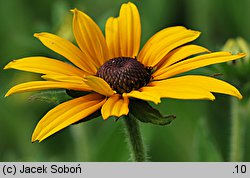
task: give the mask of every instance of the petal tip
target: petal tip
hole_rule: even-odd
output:
[[[107,120],[111,117],[115,117],[120,118],[120,117],[128,115],[128,111],[127,113],[125,113],[121,115],[116,115],[102,116],[102,117],[105,122]]]
[[[40,143],[44,140],[36,139],[32,139],[31,142],[34,143],[37,141]]]
[[[33,36],[37,38],[39,38],[40,34],[38,33],[34,33]]]
[[[245,57],[246,55],[246,54],[241,52],[241,53],[236,54],[241,57]]]
[[[35,130],[32,135],[31,142],[33,143],[37,141],[40,142],[43,140],[39,139],[39,134],[35,132],[37,131]]]
[[[110,117],[106,117],[102,116],[103,120],[106,120]]]
[[[8,91],[4,96],[5,98],[11,95],[10,94]]]
[[[211,94],[208,98],[209,100],[214,101],[216,99],[214,95],[211,93],[209,94]]]
[[[192,30],[192,31],[195,35],[200,36],[201,32],[200,31]]]
[[[243,98],[243,95],[242,97],[241,93],[237,92],[236,95],[236,97],[240,100],[244,99]]]
[[[204,52],[208,53],[212,53],[212,51],[208,50],[210,49],[204,48]]]
[[[192,35],[196,36],[196,38],[200,36],[201,32],[196,30],[188,29],[185,30],[189,31]],[[184,28],[185,28],[185,27],[184,26]]]
[[[160,99],[156,98],[158,99],[152,100],[153,103],[157,105],[161,103],[161,99],[159,98]],[[147,101],[147,100],[142,99],[142,100]]]
[[[17,60],[13,60],[10,62],[5,66],[4,66],[3,70],[4,68],[4,70],[12,68],[12,64]]]
[[[214,96],[213,98],[209,98],[209,100],[214,101],[215,101],[216,98]]]
[[[10,68],[8,65],[8,63],[3,69],[5,70]]]
[[[73,8],[75,9],[71,9],[70,12],[74,13],[74,14],[79,11],[77,8]]]
[[[47,33],[46,32],[42,32],[40,33],[34,33],[33,36],[39,39],[41,39],[39,38],[43,36]]]
[[[159,95],[153,102],[157,105],[161,103],[161,96]]]
[[[15,86],[10,89],[8,91],[4,96],[5,98],[17,92],[16,91],[14,88],[15,88]]]
[[[137,6],[135,4],[129,1],[128,3],[124,3],[129,5],[132,6]]]
[[[37,141],[37,139],[33,136],[32,135],[31,142],[33,143]]]

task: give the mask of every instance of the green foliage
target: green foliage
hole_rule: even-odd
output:
[[[41,91],[34,94],[29,97],[29,100],[33,101],[35,100],[43,102],[45,102],[55,105],[57,105],[61,103],[69,100],[72,99],[65,91],[66,90],[51,90],[47,91]]]
[[[171,115],[167,116],[163,116],[157,109],[155,109],[151,106],[146,101],[140,100],[135,99],[130,101],[130,105],[129,110],[130,108],[130,113],[132,116],[133,117],[141,121],[141,122],[154,124],[157,125],[167,125],[171,123],[175,118],[175,116]]]

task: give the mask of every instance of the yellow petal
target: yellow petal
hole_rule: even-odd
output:
[[[184,59],[190,56],[195,55],[200,53],[209,52],[209,50],[203,47],[196,45],[187,45],[180,47],[172,51],[162,59],[160,63],[157,65],[157,69],[154,74],[154,76],[157,76],[159,74],[164,73],[166,68],[171,65]]]
[[[118,25],[118,18],[115,18],[111,17],[107,20],[105,28],[106,39],[107,45],[109,50],[110,58],[120,57],[122,56],[120,44],[119,28]]]
[[[53,134],[74,123],[86,117],[99,109],[104,103],[106,99],[102,96],[98,94],[89,94],[63,103],[57,106],[51,110],[40,120],[35,129],[32,136],[32,142],[36,141],[37,140],[40,142],[48,137]]]
[[[228,83],[221,80],[210,77],[205,76],[193,75],[188,75],[186,76],[178,77],[165,80],[161,81],[152,82],[151,85],[156,87],[156,88],[160,87],[159,88],[163,87],[165,89],[166,87],[166,89],[173,85],[175,85],[181,88],[185,87],[186,86],[190,86],[190,85],[194,87],[201,88],[208,91],[212,92],[225,94],[234,96],[240,99],[242,99],[242,96],[238,90],[233,86]]]
[[[106,81],[101,78],[93,76],[89,76],[85,77],[86,81],[85,82],[92,90],[105,96],[110,96],[114,94],[114,92]]]
[[[144,66],[150,66],[154,67],[172,50],[184,44],[194,40],[200,35],[200,32],[196,31],[189,30],[183,27],[178,26],[176,27],[172,27],[164,29],[157,33],[152,37],[150,38],[143,48],[139,54],[138,59],[140,62],[144,64]]]
[[[176,81],[172,79],[168,79],[164,81],[161,81],[153,82],[150,84],[151,86],[144,87],[142,88],[144,92],[152,93],[156,93],[161,96],[159,97],[162,98],[182,99],[191,99],[195,100],[200,99],[210,100],[214,100],[215,98],[209,91],[201,87],[195,85],[178,82],[174,82]]]
[[[92,61],[90,62],[93,62],[99,67],[106,61],[110,58],[109,57],[107,45],[104,37],[100,29],[97,25],[89,16],[82,12],[76,9],[72,10],[73,14],[74,12],[73,25],[73,31],[78,45],[82,51],[82,52],[91,57]]]
[[[137,90],[132,91],[129,93],[123,93],[124,98],[125,96],[139,99],[149,101],[155,102],[153,103],[157,104],[161,102],[160,97],[162,96],[158,93],[160,92],[155,92],[149,91],[149,92],[144,90],[144,87],[139,90],[141,91],[135,91]]]
[[[58,75],[42,75],[44,76],[40,76],[44,79],[50,81],[65,82],[80,84],[87,86],[85,83],[83,78],[78,76],[74,76]]]
[[[115,94],[110,97],[109,98],[102,107],[101,111],[103,119],[105,120],[109,118],[110,116],[114,116],[119,117],[123,115],[127,115],[129,111],[128,104],[129,104],[129,100],[127,96],[123,97],[122,96],[118,94]]]
[[[70,42],[67,40],[57,36],[53,34],[47,33],[37,33],[33,35],[38,38],[45,46],[59,54],[63,56],[73,63],[73,64],[90,74],[96,74],[97,70],[96,66],[94,64],[91,59],[92,58],[85,53],[84,53],[78,48]]]
[[[246,55],[242,53],[235,55],[230,54],[232,53],[226,52],[213,52],[215,53],[206,54],[194,57],[177,63],[167,68],[166,69],[161,75],[154,76],[155,81],[156,80],[163,79],[185,72],[202,67],[210,65],[234,60],[241,58],[245,56]]]
[[[140,16],[137,8],[134,4],[129,2],[130,3],[124,3],[120,9],[120,13],[118,18],[114,18],[112,17],[108,19],[106,24],[105,31],[107,44],[111,54],[110,55],[111,58],[124,56],[122,57],[130,57],[134,58],[138,53],[140,47],[141,33],[141,29]]]
[[[73,75],[82,77],[85,76],[84,72],[81,70],[71,65],[61,61],[49,58],[43,57],[26,57],[28,58],[17,59],[19,60],[14,60],[7,64],[4,68],[5,69],[14,69],[31,72],[44,74],[63,75]]]
[[[90,87],[89,87],[85,85],[73,83],[65,82],[44,81],[34,81],[32,82],[28,82],[20,84],[17,85],[13,87],[6,93],[5,97],[9,96],[15,93],[27,92],[40,90],[57,89],[69,89],[83,91],[90,91]]]

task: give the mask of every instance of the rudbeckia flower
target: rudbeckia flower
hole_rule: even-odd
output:
[[[111,116],[120,117],[129,113],[129,102],[132,97],[141,100],[151,101],[157,104],[161,102],[161,98],[188,99],[196,99],[215,100],[213,93],[221,93],[234,96],[241,99],[242,97],[239,91],[231,85],[225,82],[212,77],[197,75],[190,75],[180,76],[179,74],[195,69],[213,64],[235,60],[244,56],[244,54],[233,55],[228,52],[211,52],[205,48],[194,44],[186,44],[200,37],[200,32],[191,30],[181,26],[176,26],[164,29],[158,32],[149,39],[140,51],[141,29],[140,16],[137,8],[134,4],[129,2],[121,6],[120,12],[117,18],[111,17],[107,20],[105,28],[105,37],[95,22],[86,14],[76,9],[72,10],[73,14],[73,31],[78,47],[67,40],[55,35],[48,33],[36,33],[34,36],[38,38],[45,46],[66,58],[70,62],[66,63],[55,59],[44,57],[30,57],[14,60],[7,64],[4,69],[14,69],[42,74],[42,81],[34,81],[20,84],[13,87],[7,92],[6,97],[14,93],[52,89],[63,89],[88,92],[86,95],[70,100],[58,105],[47,113],[40,121],[33,132],[32,141],[41,141],[64,128],[85,118],[100,109],[104,121]]]

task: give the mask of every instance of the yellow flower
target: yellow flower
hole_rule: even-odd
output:
[[[15,60],[6,65],[4,69],[14,69],[38,73],[42,74],[43,81],[34,81],[20,84],[15,86],[8,91],[6,97],[14,93],[51,89],[67,89],[79,91],[89,91],[90,93],[84,96],[62,103],[51,110],[40,120],[35,129],[32,137],[32,141],[41,141],[58,131],[84,118],[100,109],[104,120],[112,116],[118,117],[129,114],[129,98],[135,98],[153,102],[159,104],[161,98],[190,99],[203,99],[214,100],[215,98],[211,92],[222,93],[242,98],[240,92],[233,86],[223,81],[210,77],[198,75],[190,75],[174,77],[179,74],[195,69],[213,64],[231,61],[243,57],[244,54],[233,55],[228,52],[210,52],[206,48],[196,45],[183,45],[198,38],[200,32],[187,29],[181,26],[177,26],[164,29],[160,31],[150,38],[139,53],[141,34],[141,26],[139,12],[134,4],[130,2],[122,5],[118,18],[109,18],[106,23],[105,32],[105,38],[95,22],[86,14],[76,9],[72,10],[74,15],[73,20],[73,30],[75,38],[79,48],[65,39],[49,33],[38,33],[34,35],[47,47],[63,56],[70,61],[73,65],[54,59],[43,57],[29,57]]]

